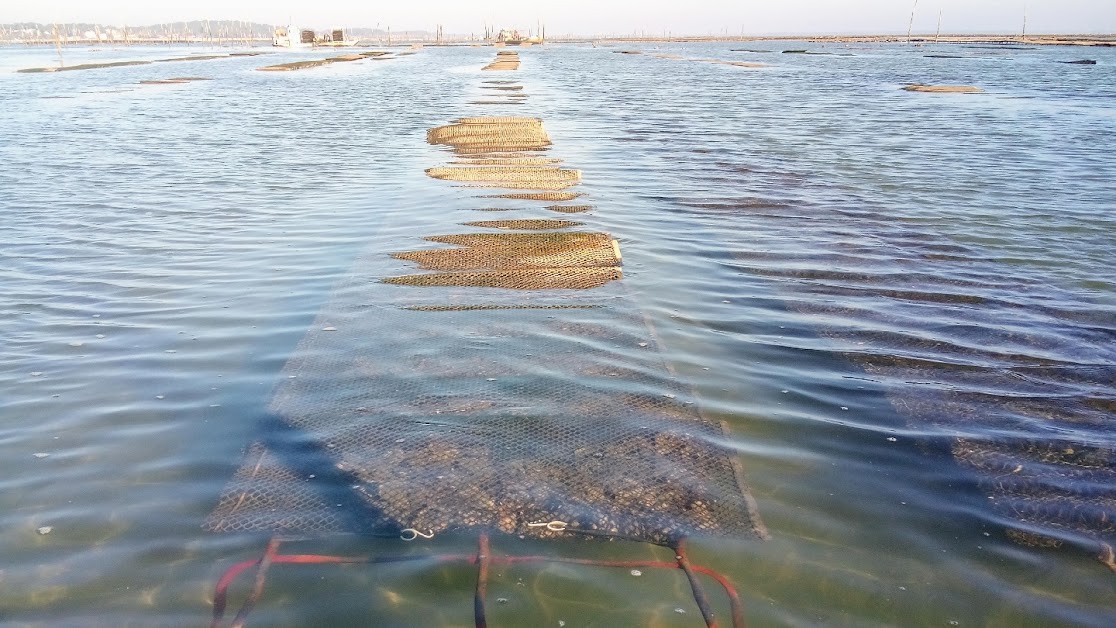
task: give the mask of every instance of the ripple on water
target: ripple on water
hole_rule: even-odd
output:
[[[845,623],[1103,623],[1115,603],[1108,575],[1093,558],[1096,540],[1113,538],[1116,295],[1103,270],[1112,266],[1113,161],[1106,151],[1116,118],[1106,98],[1116,80],[1109,51],[1097,50],[1098,65],[1070,74],[1057,50],[1013,51],[1011,59],[925,59],[926,49],[869,45],[855,55],[763,55],[772,67],[754,71],[569,45],[525,50],[519,78],[531,98],[516,110],[544,117],[564,165],[584,172],[577,202],[577,222],[618,237],[624,250],[625,284],[660,331],[664,357],[682,381],[695,384],[707,414],[733,427],[722,445],[739,454],[774,538],[769,544],[695,542],[694,559],[723,570],[738,584],[755,623],[809,624],[821,615]],[[476,199],[472,190],[434,186],[422,174],[443,157],[424,143],[425,130],[465,114],[491,50],[434,48],[396,62],[267,76],[254,68],[299,59],[293,54],[193,62],[201,82],[164,89],[132,89],[162,71],[142,66],[39,75],[2,74],[0,137],[0,331],[6,348],[0,363],[0,531],[0,605],[16,621],[116,624],[153,616],[155,623],[203,622],[219,569],[260,551],[260,538],[207,536],[199,527],[267,413],[285,362],[359,252],[397,250],[401,233],[391,218],[444,208],[475,222],[481,207],[517,212],[514,219],[555,218],[531,197]],[[448,567],[438,572],[436,596],[424,568],[288,572],[275,579],[253,619],[266,623],[349,623],[373,609],[386,622],[467,623],[476,573]],[[507,622],[642,624],[698,617],[675,573],[622,578],[611,572],[551,567],[508,571],[490,585]],[[307,553],[398,553],[398,544],[356,538],[304,544]],[[927,98],[897,90],[904,82],[979,84],[986,94]],[[569,544],[561,552],[671,560],[649,548]],[[676,44],[667,51],[687,58],[734,59],[727,44]],[[54,52],[11,49],[0,65],[12,69],[49,64]],[[547,552],[555,547],[502,538],[500,551]],[[68,62],[111,60],[117,53],[72,51]],[[476,551],[469,538],[437,540],[449,551]],[[143,59],[169,57],[165,49],[141,50]],[[1015,542],[1074,549],[1047,553]]]

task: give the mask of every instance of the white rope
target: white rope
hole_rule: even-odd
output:
[[[408,542],[413,541],[420,537],[428,540],[433,538],[434,534],[432,530],[428,531],[428,533],[424,533],[418,530],[411,528],[413,529],[408,529],[402,530],[401,539]]]
[[[565,532],[569,523],[561,521],[556,521],[544,522],[528,523],[527,525],[532,528],[543,527],[550,531],[557,532]]]

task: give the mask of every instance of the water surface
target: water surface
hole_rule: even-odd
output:
[[[492,49],[426,49],[413,56],[276,74],[254,72],[259,66],[308,58],[310,52],[27,76],[13,70],[52,64],[50,48],[0,50],[0,337],[0,618],[14,624],[199,624],[207,621],[213,583],[230,563],[259,555],[264,538],[203,533],[200,525],[258,430],[287,359],[360,254],[395,250],[422,211],[475,209],[473,194],[424,177],[447,156],[424,142],[426,129],[464,115],[537,115],[544,119],[559,157],[580,170],[595,210],[583,220],[621,240],[627,288],[659,329],[666,360],[700,397],[709,416],[726,421],[773,540],[700,540],[693,557],[732,576],[755,624],[1104,624],[1116,602],[1112,573],[1093,558],[1114,498],[1112,417],[1116,394],[1116,288],[1111,279],[1116,167],[1107,150],[1116,138],[1116,53],[1106,49],[999,50],[868,45],[828,47],[788,42],[754,45],[770,54],[733,51],[730,44],[647,46],[643,55],[617,55],[608,47],[552,46],[522,51],[525,106],[474,106]],[[468,625],[471,621],[472,569],[424,566],[277,569],[253,620],[260,625],[334,625],[339,622]],[[492,624],[701,625],[683,577],[555,566],[495,572],[490,590]],[[422,547],[347,537],[301,544],[302,551],[343,553],[473,551],[473,538],[444,537]],[[625,544],[533,542],[498,538],[497,551],[667,558],[663,550]],[[162,47],[63,51],[68,63],[163,58],[213,50]],[[940,95],[900,92],[905,82],[979,85],[984,95]],[[653,53],[770,64],[758,69],[652,57]],[[214,79],[185,85],[139,85],[139,81],[187,75]],[[1061,543],[1057,550],[1018,544],[1019,530]],[[1095,505],[1066,515],[1048,505],[1068,496]],[[804,47],[840,55],[783,55],[780,50]],[[1087,55],[1097,66],[1062,65]]]

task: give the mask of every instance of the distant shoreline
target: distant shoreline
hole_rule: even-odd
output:
[[[717,35],[703,36],[570,36],[548,37],[546,43],[670,43],[804,41],[813,43],[828,44],[908,43],[913,45],[936,44],[1044,45],[1053,46],[1116,47],[1116,34],[1096,35],[1063,34],[1015,35],[966,35],[946,34],[938,36],[921,34],[908,37],[904,35],[788,35],[732,36]],[[61,46],[88,45],[172,45],[176,44],[197,45],[270,45],[272,39],[255,37],[201,38],[131,38],[124,40],[71,38],[62,41]],[[395,36],[390,39],[376,37],[359,40],[361,46],[391,46],[419,44],[433,46],[492,45],[491,41],[443,36],[440,41],[426,37],[405,37]],[[52,39],[23,40],[19,39],[0,39],[0,45],[18,46],[57,45]]]
[[[904,35],[780,35],[758,36],[685,36],[663,37],[589,37],[547,38],[551,42],[614,42],[621,43],[656,42],[660,43],[681,42],[728,42],[803,41],[818,43],[902,43],[921,44],[933,43],[948,44],[997,44],[1010,45],[1014,44],[1116,47],[1116,34],[1094,35],[1064,34],[1046,34],[1021,36],[1017,35],[989,35],[985,34],[969,35],[944,34],[940,36],[921,34],[908,37]]]

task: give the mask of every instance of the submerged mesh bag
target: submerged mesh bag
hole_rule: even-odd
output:
[[[620,247],[607,233],[566,231],[548,233],[457,233],[414,240],[415,250],[390,254],[378,246],[359,259],[349,280],[339,287],[289,361],[271,407],[273,416],[264,439],[254,445],[205,526],[212,530],[316,534],[344,531],[392,535],[411,528],[426,533],[467,530],[494,531],[538,537],[580,534],[669,543],[690,535],[764,536],[737,462],[725,448],[727,427],[702,417],[689,390],[678,382],[660,356],[655,333],[622,286]],[[459,229],[434,209],[400,217],[443,232]],[[530,229],[573,226],[568,220],[484,222],[475,226]],[[537,122],[490,118],[474,121],[490,137],[489,124],[531,128],[545,136]],[[463,137],[455,132],[431,133],[432,143]],[[507,142],[519,144],[522,134],[511,133]]]
[[[456,248],[395,253],[393,257],[417,262],[423,269],[442,270],[461,270],[482,269],[499,270],[520,268],[569,269],[569,274],[576,274],[575,269],[618,266],[621,262],[618,244],[606,234],[577,232],[538,234],[474,234],[455,236],[437,236],[426,239],[433,241],[460,245]]]
[[[536,230],[547,230],[564,229],[573,227],[582,226],[584,223],[573,221],[553,219],[514,219],[510,220],[502,220],[476,221],[464,223],[467,226],[501,229]]]
[[[349,285],[324,311],[287,366],[272,408],[277,420],[268,457],[256,446],[206,525],[211,529],[315,533],[343,530],[393,533],[410,528],[425,531],[484,529],[536,536],[561,534],[531,523],[564,521],[569,530],[662,542],[697,534],[751,536],[756,522],[737,469],[725,450],[722,426],[701,418],[685,388],[673,379],[660,359],[653,334],[616,283],[591,297],[533,293],[530,299],[491,288],[459,288],[434,300],[414,293],[424,288],[361,281],[362,289]],[[326,492],[349,486],[356,504],[313,494],[316,486]],[[344,479],[330,483],[327,472],[342,473]]]
[[[482,70],[490,71],[511,70],[518,70],[520,63],[520,59],[517,52],[512,51],[499,51],[495,60],[491,63],[482,68]]]

